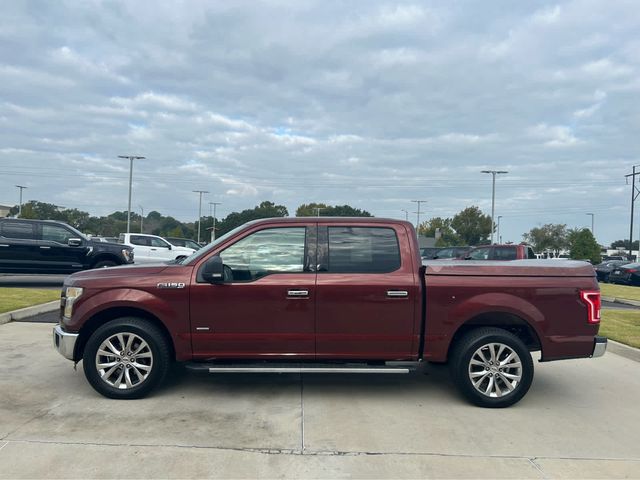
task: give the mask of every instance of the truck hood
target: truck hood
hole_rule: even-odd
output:
[[[562,261],[530,259],[530,260],[493,261],[458,260],[446,261],[424,261],[423,264],[426,268],[426,275],[491,276],[517,276],[540,277],[595,277],[594,267],[589,262],[566,260]]]
[[[65,286],[74,285],[103,280],[114,280],[118,278],[127,278],[145,276],[151,276],[161,272],[169,267],[166,263],[159,263],[158,264],[136,265],[128,265],[105,268],[101,268],[83,271],[73,274],[65,279]]]

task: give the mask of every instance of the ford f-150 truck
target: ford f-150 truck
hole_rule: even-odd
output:
[[[61,301],[61,320],[53,332],[54,345],[63,356],[78,363],[81,359],[87,380],[99,393],[114,399],[142,398],[163,380],[172,361],[184,362],[191,368],[214,372],[286,372],[407,373],[423,361],[449,363],[455,383],[471,402],[485,407],[504,407],[521,400],[531,385],[534,370],[531,351],[541,351],[541,361],[600,356],[606,351],[607,338],[597,336],[600,318],[600,294],[592,266],[584,262],[549,262],[537,260],[518,260],[510,262],[476,262],[454,261],[422,265],[414,227],[406,221],[368,218],[281,218],[252,221],[234,230],[189,257],[172,264],[120,267],[76,273],[65,280]]]

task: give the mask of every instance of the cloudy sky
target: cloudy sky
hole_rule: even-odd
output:
[[[0,204],[17,204],[17,184],[26,185],[25,200],[33,199],[102,214],[127,209],[128,163],[117,155],[134,154],[148,157],[134,164],[134,204],[188,221],[197,218],[198,196],[192,190],[207,190],[203,210],[208,213],[208,202],[221,202],[219,216],[269,200],[286,205],[292,214],[300,203],[350,204],[379,216],[416,219],[414,200],[424,200],[426,216],[451,216],[470,204],[491,212],[491,177],[479,172],[490,168],[510,171],[498,179],[496,208],[503,240],[520,241],[522,233],[542,223],[565,223],[572,227],[589,226],[595,212],[596,235],[601,244],[628,237],[630,189],[623,178],[640,159],[640,18],[636,1],[513,2],[443,1],[439,2],[337,1],[81,1],[3,1],[0,7]]]

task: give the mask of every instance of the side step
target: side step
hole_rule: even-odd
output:
[[[192,362],[185,365],[189,370],[207,371],[210,373],[347,373],[370,374],[407,374],[411,371],[415,370],[417,366],[417,362],[393,362],[389,365],[345,364],[273,364],[269,363],[251,364],[232,364],[198,363]]]

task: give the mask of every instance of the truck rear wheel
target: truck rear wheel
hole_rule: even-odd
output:
[[[503,329],[486,327],[473,330],[460,339],[454,347],[451,358],[451,371],[453,379],[460,391],[473,403],[479,406],[493,408],[501,408],[516,404],[527,392],[532,384],[534,370],[532,358],[526,346],[517,336]]]
[[[107,397],[117,399],[135,399],[144,397],[164,379],[170,364],[170,351],[168,343],[161,331],[152,323],[143,319],[131,317],[124,317],[109,322],[98,328],[87,341],[83,356],[83,367],[87,380],[96,391]]]

